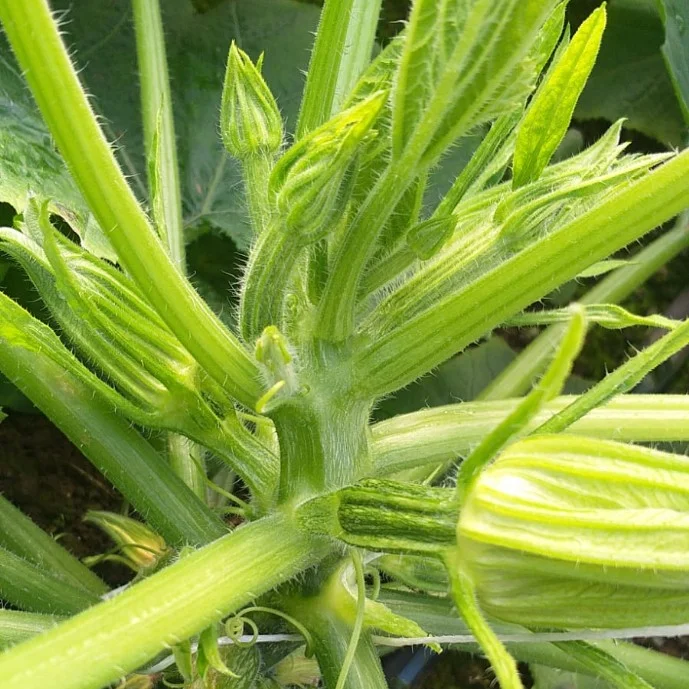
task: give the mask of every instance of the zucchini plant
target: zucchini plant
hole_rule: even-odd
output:
[[[275,687],[321,680],[330,689],[387,687],[380,663],[380,648],[410,643],[479,643],[504,689],[522,687],[514,658],[601,678],[617,687],[673,689],[686,686],[687,664],[638,647],[604,640],[667,632],[667,626],[689,622],[688,460],[637,444],[688,440],[689,400],[683,395],[628,395],[645,375],[689,344],[689,322],[631,313],[615,304],[689,242],[684,211],[689,205],[689,153],[626,154],[617,122],[599,140],[570,158],[554,161],[598,52],[607,17],[602,5],[570,36],[562,0],[414,0],[405,29],[380,52],[373,45],[380,0],[327,0],[322,11],[297,122],[287,132],[279,104],[261,74],[271,49],[254,60],[234,42],[229,47],[217,135],[241,168],[253,235],[231,327],[200,297],[187,276],[178,154],[161,14],[157,0],[133,0],[147,176],[146,203],[135,194],[93,109],[47,0],[0,0],[0,19],[23,76],[75,185],[74,191],[20,179],[15,222],[0,229],[0,249],[27,273],[47,311],[42,320],[0,293],[0,370],[72,440],[124,497],[137,516],[89,513],[116,542],[115,556],[137,572],[130,585],[114,591],[1,497],[0,595],[12,608],[0,610],[1,685],[35,689],[97,689],[104,686]],[[375,405],[505,324],[551,326],[476,402],[420,410],[373,423]],[[589,327],[659,327],[667,333],[579,396],[561,394]],[[428,197],[429,176],[447,153],[470,134],[481,141],[440,201]],[[581,302],[558,309],[529,308],[585,271],[612,271]],[[679,214],[677,225],[646,246],[629,265],[610,257]]]

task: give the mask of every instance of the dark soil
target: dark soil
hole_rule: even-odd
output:
[[[123,504],[122,499],[59,430],[42,415],[12,413],[0,425],[0,492],[48,533],[59,539],[62,545],[78,557],[103,553],[112,548],[112,543],[100,530],[82,521],[84,514],[91,509],[119,511]],[[98,571],[111,585],[119,585],[132,577],[126,568],[111,564],[100,565]]]

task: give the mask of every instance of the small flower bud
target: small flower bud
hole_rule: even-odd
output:
[[[387,98],[386,92],[379,92],[337,115],[294,145],[277,163],[271,176],[270,185],[276,196],[277,206],[289,229],[301,235],[306,243],[316,241],[326,235],[337,217],[343,214],[347,204],[360,144],[369,134]]]
[[[625,627],[686,622],[689,599],[689,458],[640,447],[567,435],[534,436],[511,445],[475,479],[461,508],[457,528],[458,553],[473,581],[481,608],[495,618],[538,628]]]
[[[167,552],[167,547],[164,539],[142,523],[138,521],[120,514],[104,511],[89,511],[84,518],[84,520],[97,526],[107,534],[115,543],[119,549],[121,557],[134,571],[148,569],[156,565]]]
[[[256,155],[277,153],[281,145],[283,137],[283,123],[275,100],[261,73],[262,55],[255,66],[246,53],[239,49],[234,42],[230,47],[222,97],[221,114],[221,133],[224,146],[230,154],[240,159]]]

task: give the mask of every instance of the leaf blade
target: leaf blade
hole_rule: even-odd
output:
[[[515,188],[537,179],[548,163],[566,133],[578,99],[593,68],[599,49],[606,22],[605,5],[598,9],[583,23],[533,99],[519,128],[515,148],[513,168],[513,184]]]

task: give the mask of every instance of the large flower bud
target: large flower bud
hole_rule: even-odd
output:
[[[532,627],[565,628],[590,627],[621,627],[683,623],[689,621],[689,458],[630,445],[567,435],[529,437],[510,446],[478,476],[467,495],[457,525],[458,553],[473,581],[481,608],[493,617]]]

